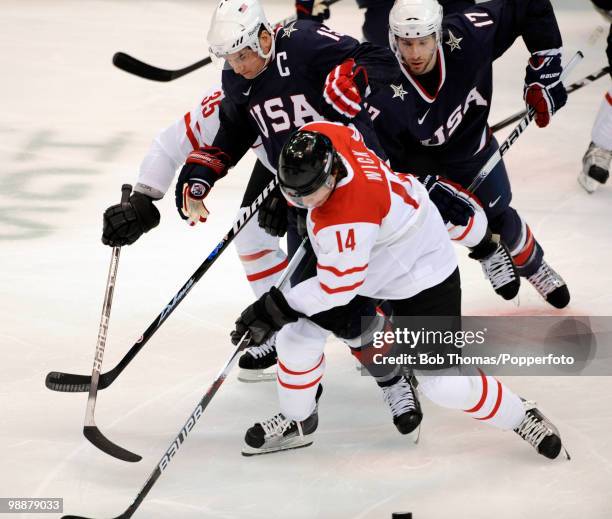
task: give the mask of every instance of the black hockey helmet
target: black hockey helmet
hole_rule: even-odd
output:
[[[299,130],[291,135],[283,147],[279,158],[278,177],[281,190],[290,201],[300,207],[306,207],[302,202],[302,198],[312,194],[322,186],[327,184],[329,188],[333,188],[332,172],[335,160],[335,151],[331,139],[325,135],[317,132]]]

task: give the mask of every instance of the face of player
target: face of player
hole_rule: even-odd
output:
[[[336,185],[336,180],[334,176],[330,175],[323,185],[311,194],[300,197],[295,197],[288,195],[281,187],[281,190],[286,199],[292,204],[303,209],[313,209],[322,206],[330,197]]]
[[[406,66],[411,74],[416,75],[421,75],[430,72],[437,62],[437,47],[436,36],[432,34],[421,38],[397,38],[397,43],[398,49]]]
[[[268,61],[263,58],[254,50],[248,47],[234,53],[225,56],[225,60],[231,67],[235,73],[242,76],[246,79],[252,79],[262,72]],[[265,55],[269,52],[272,44],[272,39],[270,35],[267,31],[263,31],[259,37],[259,43]]]

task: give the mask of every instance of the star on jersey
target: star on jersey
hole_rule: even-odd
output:
[[[393,98],[400,97],[403,102],[404,98],[404,97],[408,92],[403,89],[403,85],[402,84],[398,85],[394,85],[392,84],[389,86],[393,89],[394,95],[393,93]]]
[[[289,25],[288,26],[283,28],[283,33],[282,37],[285,37],[290,38],[292,33],[298,30],[295,26],[295,22],[294,22]]]
[[[463,37],[458,38],[454,36],[452,32],[450,30],[448,31],[449,39],[445,42],[448,46],[449,44],[450,50],[451,52],[457,49],[461,50],[460,43],[462,41]]]

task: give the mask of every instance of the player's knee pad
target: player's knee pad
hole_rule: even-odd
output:
[[[309,416],[314,408],[315,394],[324,372],[325,367],[324,346],[329,332],[321,328],[307,319],[301,319],[282,328],[277,337],[276,347],[278,356],[277,369],[277,384],[281,411],[286,417],[297,420],[302,420]]]
[[[324,350],[326,340],[330,332],[320,327],[306,318],[300,318],[295,322],[284,326],[278,333],[276,339],[276,347],[279,362],[286,366],[289,371],[300,372],[310,371],[318,362]]]
[[[477,377],[466,376],[462,376],[461,370],[457,367],[434,371],[424,371],[420,370],[414,372],[419,384],[419,389],[429,400],[442,407],[457,409],[468,409],[476,399],[480,392],[480,384]]]
[[[279,238],[267,234],[258,224],[256,218],[252,218],[236,236],[234,243],[248,280],[256,296],[260,296],[272,287],[287,265],[287,256],[280,247]]]

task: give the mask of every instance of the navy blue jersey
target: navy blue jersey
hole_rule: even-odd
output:
[[[276,165],[283,145],[290,134],[306,123],[325,118],[339,120],[340,116],[324,101],[323,94],[325,78],[334,67],[351,57],[367,70],[370,88],[376,89],[397,75],[398,68],[395,58],[388,50],[366,43],[361,44],[351,37],[337,33],[322,24],[307,20],[299,20],[277,30],[275,34],[275,48],[273,57],[267,67],[254,79],[248,80],[228,69],[223,71],[222,84],[226,97],[221,105],[221,127],[213,143],[228,153],[235,164],[259,135],[270,163]],[[353,122],[361,129],[372,125],[367,111],[363,110]]]
[[[390,84],[368,99],[369,107],[378,136],[394,169],[401,171],[414,169],[414,157],[433,157],[436,164],[448,165],[469,158],[484,148],[491,138],[487,123],[492,95],[492,63],[508,49],[518,36],[522,36],[530,52],[561,47],[562,41],[549,0],[492,0],[445,17],[443,21],[443,35],[436,66],[440,72],[437,92],[432,96],[420,85],[418,76],[412,76],[405,67]]]

